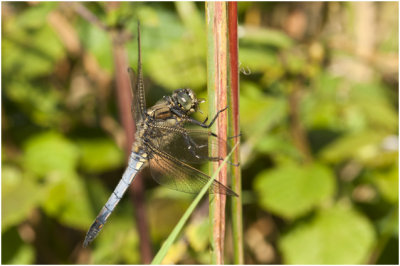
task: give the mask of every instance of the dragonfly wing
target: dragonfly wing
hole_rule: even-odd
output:
[[[136,124],[144,118],[146,114],[146,104],[144,88],[142,68],[141,49],[140,29],[140,25],[138,22],[138,59],[137,78],[135,81],[134,72],[132,68],[128,68],[128,71],[130,79],[130,83],[133,96],[132,103],[132,112],[135,119]]]
[[[202,164],[208,161],[221,161],[225,158],[215,157],[209,157],[209,151],[210,147],[215,150],[223,146],[227,147],[228,152],[230,151],[230,147],[225,140],[207,130],[188,129],[181,127],[174,127],[174,128],[162,125],[155,125],[155,130],[158,130],[160,136],[168,136],[168,142],[163,138],[157,138],[152,140],[153,145],[158,149],[186,163],[195,164]]]
[[[198,193],[204,186],[209,181],[210,177],[193,167],[172,157],[165,153],[152,149],[153,150],[151,158],[149,160],[150,170],[153,177],[157,182],[172,189],[188,193]],[[216,180],[215,179],[209,189],[209,193],[214,193],[238,196],[236,193]]]

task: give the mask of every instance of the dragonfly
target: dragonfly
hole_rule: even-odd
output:
[[[160,184],[175,190],[188,193],[198,193],[210,179],[208,175],[197,169],[194,165],[198,165],[208,161],[222,161],[223,158],[209,156],[209,146],[227,145],[226,141],[209,130],[216,120],[219,114],[227,109],[219,110],[212,120],[207,124],[207,117],[202,123],[189,116],[199,110],[199,104],[205,101],[197,97],[194,92],[187,88],[175,90],[171,96],[165,96],[152,107],[147,109],[146,105],[143,81],[140,33],[140,26],[138,22],[138,65],[136,83],[133,70],[128,67],[132,93],[132,112],[136,125],[135,142],[133,143],[127,166],[120,181],[87,232],[83,246],[86,247],[95,239],[138,172],[147,165],[150,169],[150,174]],[[233,196],[238,196],[234,191],[214,179],[209,189],[209,193],[215,193]]]

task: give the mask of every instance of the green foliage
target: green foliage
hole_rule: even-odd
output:
[[[243,181],[243,206],[246,264],[321,264],[398,263],[398,14],[398,3],[365,4],[362,8],[372,8],[378,19],[359,20],[362,15],[360,3],[300,3],[297,8],[285,3],[238,3],[239,20],[241,162]],[[136,34],[137,20],[141,20],[143,67],[147,99],[152,103],[177,88],[192,87],[200,97],[206,97],[206,44],[204,3],[184,2],[169,3],[125,2],[115,5],[108,3],[83,3],[101,22],[113,30],[106,32],[78,14],[73,5],[51,2],[2,2],[2,262],[8,264],[127,264],[141,263],[134,211],[129,197],[124,197],[90,250],[79,249],[87,230],[120,178],[125,164],[122,127],[118,115],[112,35],[123,29],[127,38],[123,41],[129,66],[137,67],[137,47]],[[160,247],[192,200],[192,196],[165,189],[146,181],[146,207],[151,230],[151,241],[155,249]],[[209,263],[208,219],[194,212],[192,221],[177,226],[183,233],[174,235],[178,240],[163,250],[169,263]],[[373,41],[368,55],[363,55],[358,38],[364,36]],[[78,44],[79,51],[70,51],[71,42]],[[226,244],[227,254],[231,254],[230,244]],[[195,117],[203,121],[206,114]]]
[[[102,263],[113,264],[119,263],[121,261],[125,261],[126,263],[135,264],[139,263],[138,238],[135,225],[132,218],[134,214],[125,211],[126,215],[121,215],[120,211],[118,216],[111,217],[107,229],[109,230],[103,230],[95,243],[96,247],[93,252],[92,256],[91,263],[96,264]],[[120,208],[125,208],[123,204]]]
[[[22,172],[17,168],[6,165],[2,167],[2,202],[7,204],[2,204],[2,232],[4,232],[12,226],[16,225],[25,220],[32,211],[43,198],[43,189],[29,177],[24,177]]]
[[[23,164],[26,170],[40,177],[47,175],[50,173],[55,172],[61,173],[67,175],[72,172],[77,167],[79,151],[74,144],[60,134],[53,132],[48,132],[33,136],[27,140],[24,151]]]
[[[91,209],[89,204],[88,197],[83,185],[83,181],[75,174],[72,173],[67,176],[59,175],[56,174],[50,177],[49,177],[46,194],[46,198],[43,202],[42,207],[47,214],[56,218],[62,223],[72,227],[84,230],[91,221],[92,220]]]
[[[385,171],[377,171],[375,175],[373,180],[382,195],[383,198],[389,202],[395,204],[398,202],[399,198],[399,193],[398,189],[399,185],[398,174],[399,172],[398,165],[397,165],[390,168]],[[396,161],[398,160],[397,158]]]
[[[280,216],[291,219],[296,218],[305,214],[328,199],[332,197],[335,191],[335,182],[333,174],[330,169],[323,165],[317,164],[304,166],[294,165],[283,165],[277,168],[260,173],[255,180],[255,189],[258,193],[261,207]]]
[[[282,238],[280,242],[280,246],[285,255],[285,263],[290,264],[298,263],[301,264],[359,264],[364,262],[372,247],[375,239],[375,233],[373,227],[366,217],[359,213],[349,206],[344,206],[344,204],[339,204],[328,209],[321,210],[311,219],[305,223],[301,223],[295,226],[286,234]]]
[[[61,42],[56,35],[48,23],[47,18],[49,12],[55,8],[56,3],[45,3],[38,5],[35,8],[27,9],[18,16],[14,17],[4,25],[2,43],[2,53],[8,55],[2,59],[2,65],[5,70],[4,75],[8,78],[33,78],[38,76],[45,75],[53,70],[55,63],[65,55]]]
[[[93,173],[106,171],[109,170],[114,169],[120,166],[124,160],[123,151],[116,146],[115,142],[108,139],[92,139],[88,140],[81,140],[77,142],[79,146],[81,151],[80,162],[81,167],[87,172]]]

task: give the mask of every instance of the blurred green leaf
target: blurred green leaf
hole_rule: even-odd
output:
[[[25,144],[23,162],[25,169],[39,176],[45,176],[52,172],[57,172],[65,174],[73,173],[78,162],[79,150],[72,142],[60,134],[55,132],[46,132],[35,135],[27,140]]]
[[[269,49],[253,48],[241,47],[239,51],[240,66],[251,71],[251,73],[262,72],[268,72],[271,68],[271,71],[276,71],[277,68],[281,67],[281,65],[276,54],[276,51]]]
[[[285,61],[287,70],[290,74],[294,75],[299,74],[303,74],[306,69],[307,65],[307,62],[304,54],[297,51],[288,51],[285,55]]]
[[[324,72],[313,80],[311,90],[305,91],[301,106],[301,119],[308,128],[324,128],[337,130],[343,128],[343,115],[341,111],[343,107],[343,103],[340,99],[341,90],[343,90],[341,86],[341,79],[333,76]],[[356,123],[360,123],[356,119]]]
[[[15,22],[16,24],[19,28],[28,29],[37,29],[43,27],[47,22],[47,17],[49,13],[57,7],[58,3],[54,2],[41,2],[29,8],[24,10],[17,18]]]
[[[155,9],[143,6],[138,9],[138,15],[141,19],[142,25],[142,52],[144,72],[157,83],[171,91],[178,88],[187,87],[198,89],[206,85],[206,63],[205,59],[206,43],[204,28],[189,23],[185,29],[178,19],[169,10],[156,8]],[[127,44],[127,48],[132,51],[137,51],[137,41],[133,40]],[[136,66],[137,54],[136,52],[131,55],[132,60],[130,64]],[[129,27],[136,31],[136,24]]]
[[[33,8],[27,9],[26,16],[22,15],[18,16],[13,20],[6,20],[4,24],[2,44],[2,53],[8,55],[3,58],[2,63],[3,69],[5,70],[4,74],[9,75],[11,78],[23,76],[31,78],[39,76],[53,72],[55,63],[65,55],[65,50],[57,35],[47,22],[47,14],[53,7],[55,3],[40,3]],[[31,17],[37,17],[34,19]]]
[[[196,252],[200,252],[205,250],[208,245],[209,240],[209,236],[208,234],[210,226],[209,225],[209,221],[210,220],[205,217],[202,219],[198,219],[193,221],[186,227],[185,231],[185,235],[186,235],[191,246]]]
[[[86,230],[87,226],[91,224],[93,217],[89,202],[89,199],[81,179],[75,173],[71,172],[70,173],[54,174],[47,178],[47,188],[45,192],[45,199],[42,204],[43,207],[47,214],[57,219],[62,224],[79,229]]]
[[[388,95],[385,94],[386,90],[382,84],[372,83],[367,84],[357,84],[351,89],[349,97],[351,97],[352,103],[358,107],[367,120],[369,124],[372,129],[379,128],[389,130],[393,133],[397,131],[398,127],[398,114],[389,101]]]
[[[7,264],[17,264],[15,265],[34,264],[35,262],[35,250],[31,245],[25,244],[21,246],[20,246],[17,252],[10,261],[7,262]]]
[[[20,236],[21,235],[17,227],[12,227],[2,232],[2,241],[1,252],[2,256],[1,261],[2,264],[33,264],[35,261],[35,251],[32,245],[24,243]]]
[[[180,239],[181,240],[177,241],[170,246],[167,253],[160,264],[167,265],[177,264],[187,253],[188,251],[188,247],[184,240]]]
[[[115,142],[109,139],[99,139],[81,140],[77,141],[79,147],[81,151],[81,157],[79,161],[80,164],[85,171],[93,173],[99,172],[103,172],[109,170],[114,169],[122,165],[124,161],[124,155],[123,151],[116,146]]]
[[[358,133],[344,136],[322,149],[320,156],[325,161],[332,163],[338,163],[344,160],[352,158],[357,160],[360,162],[368,164],[369,161],[372,165],[378,156],[379,158],[382,154],[381,144],[382,140],[386,137],[387,134],[376,131],[365,131]]]
[[[271,46],[278,48],[288,48],[292,46],[293,42],[291,38],[281,31],[271,29],[256,27],[244,27],[239,30],[243,30],[243,36],[241,36],[240,41],[244,43],[255,44],[259,44]]]
[[[114,64],[112,54],[112,49],[110,36],[111,35],[96,26],[92,24],[88,23],[89,24],[85,24],[78,28],[78,33],[82,42],[84,46],[88,51],[91,54],[95,57],[101,68],[105,70],[111,75],[114,69]]]
[[[124,204],[122,201],[118,206],[117,213],[111,216],[108,223],[105,226],[105,230],[102,230],[99,236],[93,244],[94,246],[91,259],[91,263],[96,264],[116,264],[123,261],[129,264],[138,264],[140,258],[138,246],[139,245],[136,227],[134,223],[134,216],[131,210],[131,204]],[[121,209],[125,209],[126,211],[121,211]],[[130,211],[126,210],[130,209]]]
[[[190,202],[186,199],[157,198],[150,200],[151,204],[148,205],[147,211],[149,219],[149,223],[151,230],[152,239],[158,241],[162,241],[168,235],[179,220],[180,217],[185,210],[189,206]],[[163,220],[162,224],[158,223]]]
[[[273,134],[267,134],[260,139],[255,147],[256,150],[262,153],[269,154],[284,154],[288,155],[293,158],[299,158],[302,156],[301,155],[298,149],[292,143],[282,136],[276,134],[272,135]]]
[[[60,103],[62,100],[62,94],[53,88],[42,86],[36,86],[31,82],[20,80],[15,80],[6,87],[4,91],[8,97],[18,104],[25,113],[32,118],[33,121],[39,125],[46,126],[58,126],[65,116],[60,107]]]
[[[377,172],[375,177],[373,180],[377,186],[383,197],[388,201],[393,203],[397,203],[399,198],[399,181],[398,177],[399,171],[397,164],[396,166],[392,167],[387,171],[381,171]]]
[[[196,89],[206,85],[206,72],[205,49],[203,45],[193,45],[193,40],[185,38],[180,38],[180,41],[171,44],[168,48],[154,51],[147,57],[147,70],[156,82],[171,90],[173,90],[184,87],[188,87]],[[198,40],[204,43],[204,40]]]
[[[260,136],[264,134],[266,130],[270,129],[273,125],[283,120],[284,117],[287,113],[287,103],[284,99],[254,94],[255,95],[250,94],[254,91],[257,91],[257,87],[252,86],[252,83],[248,84],[244,83],[242,87],[246,91],[247,95],[241,95],[240,114],[241,128],[246,135],[251,136]]]
[[[284,263],[289,264],[360,264],[367,263],[375,238],[375,234],[373,226],[366,217],[349,207],[338,205],[330,209],[322,210],[309,222],[304,222],[295,226],[282,237],[280,241],[279,246],[284,258]]]
[[[201,12],[197,7],[195,2],[185,1],[177,1],[179,2],[174,2],[178,14],[182,20],[186,28],[192,31],[193,35],[195,35],[200,32],[202,32],[205,38],[204,23]]]
[[[13,225],[17,225],[27,218],[34,208],[38,206],[39,202],[43,199],[43,187],[33,181],[33,179],[23,175],[21,171],[14,167],[3,165],[2,170],[2,230],[3,232]]]
[[[271,212],[289,219],[296,218],[305,214],[332,197],[336,189],[335,180],[334,176],[330,169],[321,164],[313,164],[309,165],[282,165],[272,170],[263,171],[255,177],[254,187],[259,197],[261,207]]]

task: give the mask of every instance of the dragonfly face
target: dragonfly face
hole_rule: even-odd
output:
[[[149,109],[146,108],[141,62],[140,33],[138,26],[138,64],[137,83],[133,83],[133,69],[128,69],[131,79],[131,86],[133,94],[132,107],[133,116],[135,119],[137,131],[128,164],[121,180],[87,233],[84,244],[85,247],[96,237],[137,173],[143,166],[148,165],[153,178],[159,183],[175,190],[190,193],[198,193],[211,178],[199,170],[194,166],[209,161],[222,161],[223,158],[209,156],[209,146],[219,147],[228,143],[224,140],[208,130],[215,121],[219,113],[225,110],[220,110],[208,125],[190,117],[191,114],[199,110],[199,106],[204,100],[198,99],[192,89],[176,89],[171,96],[166,96]],[[208,192],[237,196],[235,192],[219,182],[215,179],[210,187]]]
[[[199,103],[200,103],[191,89],[179,89],[174,92],[171,97],[172,98],[175,105],[188,115],[197,111]]]

